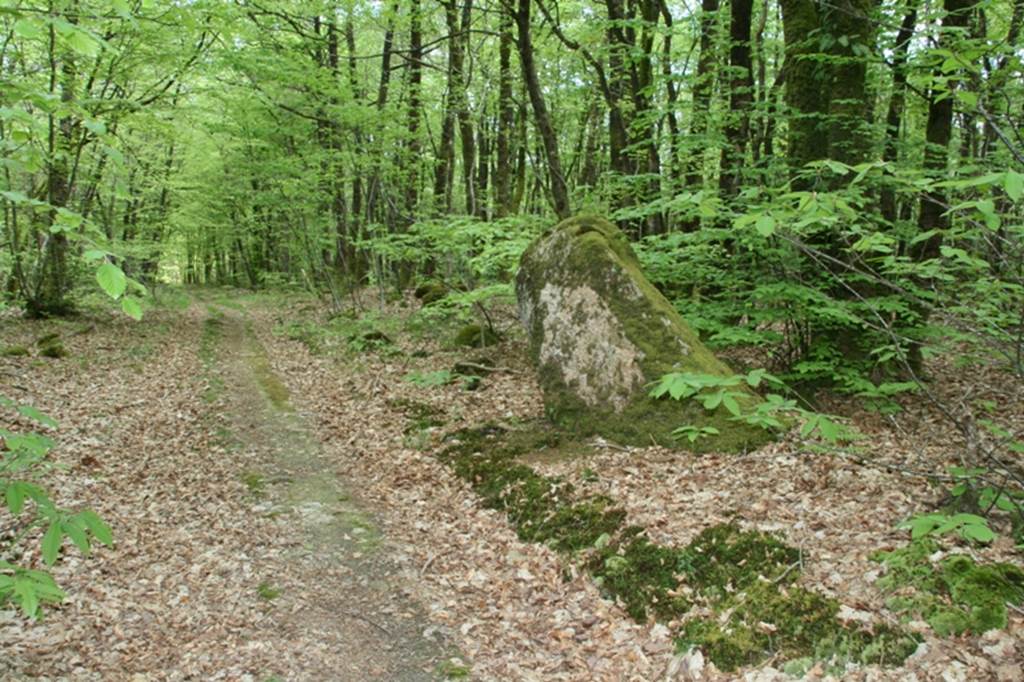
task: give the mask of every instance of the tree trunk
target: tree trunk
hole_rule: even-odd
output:
[[[690,133],[692,143],[688,156],[686,185],[692,189],[698,189],[703,184],[704,152],[707,143],[708,125],[708,117],[715,78],[716,51],[714,44],[716,17],[719,7],[719,0],[702,0],[700,26],[700,51],[697,68],[692,87],[693,93],[693,100]]]
[[[419,170],[422,143],[419,134],[419,129],[422,117],[421,104],[421,97],[423,58],[421,0],[410,0],[410,36],[407,71],[408,83],[406,155],[405,164],[405,212],[404,221],[410,223],[414,221],[419,195]]]
[[[67,297],[72,285],[68,264],[69,243],[67,237],[58,224],[59,210],[67,207],[71,194],[69,159],[76,122],[70,113],[65,114],[58,120],[52,112],[49,116],[48,143],[47,200],[51,208],[48,214],[46,231],[42,237],[45,241],[44,251],[33,291],[27,293],[26,310],[32,316],[42,317],[67,314],[73,309]],[[74,102],[77,73],[73,54],[69,50],[58,56],[55,29],[51,23],[49,31],[50,94],[55,95],[58,90],[61,102],[67,109]],[[77,23],[77,2],[70,2],[63,18],[71,24]],[[55,11],[51,2],[50,11]]]
[[[934,178],[944,177],[948,162],[949,145],[951,140],[954,104],[953,94],[944,88],[940,91],[933,89],[930,95],[926,131],[925,170]],[[939,41],[941,49],[948,50],[957,39],[957,32],[967,26],[974,0],[943,0],[945,15],[942,21],[942,33]],[[948,218],[944,215],[946,210],[946,194],[937,188],[922,197],[918,222],[919,231],[923,232],[948,228]],[[941,234],[937,233],[919,244],[915,255],[921,260],[937,257],[942,239]],[[943,73],[940,68],[936,73],[938,82],[942,82]]]
[[[883,151],[883,162],[894,163],[898,160],[899,138],[905,105],[907,82],[907,66],[909,47],[917,21],[917,6],[912,5],[904,16],[897,36],[893,58],[892,92],[888,105],[886,117],[885,139]],[[886,222],[893,223],[897,217],[897,208],[895,194],[892,187],[883,187],[880,196],[880,210]],[[915,3],[919,0],[910,0]]]
[[[463,180],[465,196],[466,215],[477,215],[476,175],[475,171],[476,157],[476,141],[473,123],[471,118],[467,93],[468,79],[465,66],[469,45],[472,8],[473,4],[472,0],[464,0],[460,25],[457,38],[460,45],[459,54],[456,103],[460,137],[462,149]]]
[[[511,65],[512,52],[514,44],[512,15],[506,7],[501,6],[499,56],[498,123],[496,145],[496,161],[494,183],[496,201],[495,211],[498,218],[506,217],[512,210],[513,168],[514,168],[511,142],[515,123],[515,107],[513,99],[513,77]]]
[[[785,101],[790,110],[788,118],[788,152],[787,159],[792,172],[798,174],[808,162],[824,158],[827,153],[827,128],[825,120],[827,111],[827,101],[824,89],[823,65],[816,48],[818,43],[821,24],[817,3],[813,0],[779,0],[782,11],[786,58],[784,68],[786,72],[786,90]]]
[[[831,80],[826,96],[828,100],[829,154],[830,158],[852,165],[866,161],[870,156],[872,144],[870,129],[871,101],[867,89],[867,66],[870,56],[875,50],[875,23],[871,13],[875,0],[835,0],[822,15],[824,25],[835,41],[830,51],[832,57]]]
[[[726,197],[735,197],[739,192],[741,181],[741,170],[744,165],[749,138],[749,118],[753,87],[752,74],[751,35],[753,0],[731,0],[730,37],[730,89],[729,94],[730,110],[725,128],[725,145],[722,150],[719,183],[720,192]]]
[[[532,0],[519,0],[515,16],[517,27],[517,44],[524,80],[534,114],[535,124],[543,144],[548,168],[549,179],[548,188],[553,209],[558,217],[564,219],[570,215],[570,207],[566,183],[562,171],[557,136],[546,105],[536,69],[531,34],[531,8]]]

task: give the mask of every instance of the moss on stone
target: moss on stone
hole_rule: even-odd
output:
[[[979,564],[966,555],[951,555],[934,564],[930,558],[940,548],[931,538],[922,538],[894,551],[877,554],[874,558],[887,566],[887,574],[878,581],[879,588],[894,595],[887,602],[889,608],[908,617],[921,617],[941,636],[959,635],[967,631],[979,634],[989,630],[1007,627],[1007,605],[1024,603],[1024,570],[1007,563]]]
[[[568,219],[537,240],[524,254],[516,281],[521,315],[528,327],[531,353],[537,363],[548,417],[560,426],[586,436],[596,432],[617,442],[648,445],[653,441],[661,445],[699,450],[744,451],[769,441],[772,435],[761,428],[734,421],[724,407],[710,413],[694,402],[657,401],[647,397],[647,384],[672,371],[730,376],[734,373],[702,344],[697,336],[668,300],[644,277],[640,265],[624,234],[609,222],[591,215]],[[536,314],[547,286],[562,291],[592,291],[594,300],[607,307],[608,318],[631,351],[619,369],[596,363],[585,377],[566,376],[561,361],[546,361],[545,355],[560,359],[572,356],[578,337],[569,333],[558,339],[546,339],[542,315]],[[683,425],[716,428],[720,435],[689,444],[676,441],[671,431]],[[605,396],[598,387],[613,381],[624,387],[619,393]],[[755,407],[760,398],[743,388],[743,408]],[[578,305],[572,315],[598,315],[594,305]],[[572,324],[584,329],[590,320],[572,318]],[[585,385],[592,396],[581,396],[580,387]],[[561,342],[566,348],[553,348]]]
[[[448,289],[444,284],[434,281],[430,281],[422,284],[415,289],[414,294],[417,299],[425,306],[429,305],[438,301],[445,297],[448,293]]]
[[[501,340],[495,332],[490,329],[477,324],[471,324],[463,327],[459,330],[454,338],[454,344],[458,346],[473,347],[478,348],[492,346],[498,344]]]

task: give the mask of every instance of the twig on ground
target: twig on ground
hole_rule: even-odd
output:
[[[343,614],[362,621],[378,629],[386,635],[390,637],[391,636],[391,632],[380,624],[361,614],[349,611],[342,611]]]
[[[522,371],[506,367],[495,367],[469,362],[458,362],[459,366],[463,367],[496,373],[504,373],[516,375],[522,374]]]

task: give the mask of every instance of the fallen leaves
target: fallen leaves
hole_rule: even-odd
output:
[[[56,571],[70,599],[37,625],[0,611],[0,675],[80,679],[260,679],[272,673],[301,679],[338,655],[327,644],[349,635],[357,642],[398,619],[415,622],[418,603],[426,620],[419,634],[426,640],[453,643],[475,680],[781,680],[789,677],[771,665],[726,677],[698,651],[675,652],[671,626],[634,623],[589,580],[545,547],[520,542],[501,513],[480,508],[473,492],[430,454],[445,431],[493,421],[513,425],[544,414],[523,348],[514,341],[503,346],[499,365],[512,371],[491,374],[480,392],[463,391],[456,385],[421,389],[402,379],[411,372],[449,367],[462,356],[423,341],[431,357],[360,355],[357,363],[310,355],[304,346],[273,334],[275,312],[257,306],[248,314],[273,371],[287,385],[296,414],[308,424],[327,469],[343,479],[383,530],[385,552],[394,560],[407,602],[387,603],[379,617],[339,601],[328,605],[339,617],[297,629],[291,616],[318,606],[302,591],[318,579],[326,589],[361,579],[358,566],[326,561],[307,550],[295,523],[332,517],[332,506],[304,507],[293,515],[274,500],[257,500],[242,480],[246,471],[261,471],[271,487],[278,484],[258,443],[232,442],[224,401],[202,402],[212,384],[199,357],[203,313],[150,312],[138,326],[118,318],[97,321],[94,332],[66,337],[68,359],[0,358],[1,389],[59,419],[57,461],[70,467],[51,482],[61,504],[91,506],[114,527],[116,545],[87,559],[68,552]],[[950,458],[951,435],[932,414],[915,405],[894,429],[889,421],[839,405],[873,438],[872,464],[806,453],[793,437],[744,456],[707,455],[697,458],[658,448],[627,448],[601,441],[587,457],[530,461],[543,474],[564,476],[582,491],[613,497],[655,542],[683,546],[710,524],[733,520],[745,528],[780,532],[801,551],[802,583],[840,599],[842,617],[854,623],[892,619],[874,585],[881,572],[869,554],[904,543],[906,534],[892,530],[897,521],[926,507],[935,494],[924,480],[902,474],[899,469],[937,467]],[[928,638],[902,669],[847,670],[842,680],[1021,679],[1023,618],[1014,612],[1008,631],[956,640]],[[445,414],[445,428],[407,435],[408,419],[393,403],[399,397],[429,404]],[[29,344],[54,324],[5,319],[5,342]],[[338,668],[337,679],[367,679],[386,674],[380,670]],[[272,602],[259,598],[256,587],[265,581],[282,591]],[[965,380],[950,368],[941,368],[952,392]],[[1000,395],[1001,403],[1022,414],[1020,395]],[[1012,548],[999,545],[983,553],[1006,561]],[[829,679],[826,666],[810,669],[807,679]],[[993,377],[980,378],[995,390],[1005,391]]]

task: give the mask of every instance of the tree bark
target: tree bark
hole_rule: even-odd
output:
[[[753,91],[751,45],[751,36],[753,0],[730,0],[730,85],[729,96],[730,110],[725,128],[725,145],[722,149],[719,180],[720,193],[726,197],[733,197],[738,194],[741,182],[741,170],[743,166],[750,137],[749,118]]]
[[[531,8],[532,0],[518,0],[515,16],[517,28],[517,45],[524,80],[534,114],[535,125],[543,143],[549,177],[548,190],[553,208],[557,216],[562,219],[567,218],[570,214],[570,207],[566,182],[562,171],[557,136],[546,105],[537,73],[531,35]]]
[[[716,54],[714,47],[714,36],[716,17],[719,7],[719,0],[702,0],[700,26],[700,51],[697,68],[693,84],[693,110],[690,129],[690,136],[693,143],[688,154],[686,185],[694,190],[703,184],[704,151],[707,142],[708,118],[712,93],[714,89]],[[697,225],[690,225],[691,229]]]
[[[423,67],[422,14],[421,0],[410,0],[409,48],[407,70],[408,85],[406,153],[405,164],[405,212],[404,221],[410,223],[414,221],[418,202],[420,177],[419,172],[422,143],[419,132],[422,117],[421,104],[422,71]]]
[[[892,93],[888,105],[886,117],[885,138],[883,150],[883,162],[894,163],[898,160],[899,138],[905,105],[907,82],[907,67],[909,47],[917,21],[917,0],[910,0],[915,4],[909,7],[902,21],[896,40],[893,58]],[[895,193],[891,187],[883,187],[880,196],[880,209],[885,220],[892,224],[897,219],[897,209]]]
[[[69,243],[66,234],[60,228],[58,221],[60,210],[68,206],[71,192],[69,160],[77,121],[70,113],[64,113],[59,119],[51,112],[48,125],[48,160],[46,194],[50,208],[47,219],[47,229],[43,237],[45,241],[44,251],[33,291],[28,292],[26,303],[27,312],[32,316],[44,317],[67,314],[73,307],[67,297],[72,285],[68,264]],[[55,29],[51,23],[49,30],[50,93],[54,96],[59,91],[60,102],[67,108],[74,102],[77,74],[74,56],[69,50],[58,56]],[[70,2],[64,14],[64,20],[72,24],[77,24],[77,1]],[[50,12],[54,12],[54,5],[51,1]]]
[[[513,167],[512,138],[515,121],[515,105],[513,99],[513,78],[511,62],[514,43],[512,14],[506,7],[501,6],[499,53],[498,125],[496,139],[496,161],[494,181],[496,200],[495,212],[497,217],[501,218],[510,214],[512,210]]]
[[[926,131],[925,170],[934,178],[944,177],[948,162],[949,146],[952,136],[952,130],[954,98],[950,92],[933,88],[930,94]],[[939,42],[942,49],[950,49],[951,44],[956,41],[958,32],[967,27],[973,0],[943,0],[945,15],[942,20],[942,32]],[[936,188],[922,197],[918,222],[919,232],[925,232],[947,228],[949,219],[945,216],[946,196],[942,190]],[[937,257],[942,240],[941,233],[937,233],[919,244],[916,255],[921,260]],[[937,78],[943,75],[940,68],[936,74]]]

